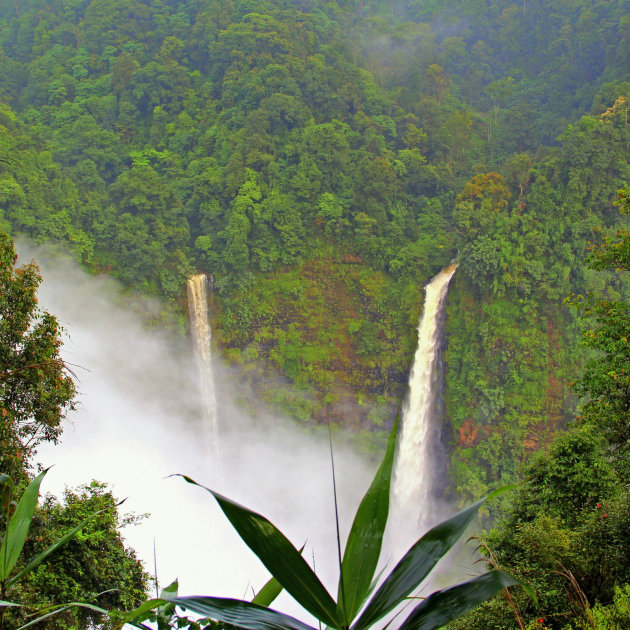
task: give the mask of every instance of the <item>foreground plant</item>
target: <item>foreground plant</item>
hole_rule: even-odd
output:
[[[337,602],[330,594],[296,548],[268,519],[183,476],[187,482],[202,487],[212,494],[231,523],[244,541],[259,558],[280,586],[321,623],[338,630],[366,630],[394,610],[409,597],[462,535],[485,500],[481,500],[434,527],[413,545],[367,602],[378,580],[377,566],[389,510],[389,495],[396,436],[395,426],[382,462],[356,513],[343,556],[339,545],[340,573]],[[163,591],[160,598],[150,600],[118,621],[117,629],[126,622],[141,628],[149,628],[141,622],[149,618],[150,612],[168,604],[202,615],[208,626],[217,622],[249,630],[315,630],[310,626],[290,616],[253,602],[205,596],[181,596]],[[502,571],[494,570],[447,589],[435,592],[420,602],[399,626],[400,630],[429,630],[440,627],[467,612],[502,589],[521,583]]]
[[[26,608],[21,603],[7,601],[7,597],[13,587],[18,585],[20,580],[33,570],[51,554],[66,543],[84,526],[99,515],[101,510],[90,515],[19,569],[15,570],[23,550],[37,505],[40,485],[48,470],[47,468],[30,482],[17,503],[12,497],[13,489],[11,480],[7,474],[0,474],[0,518],[5,522],[4,532],[0,549],[0,630],[5,630],[6,626],[5,613],[7,608]],[[37,609],[32,619],[16,630],[20,630],[73,607],[84,607],[106,615],[107,611],[88,602],[74,602]]]

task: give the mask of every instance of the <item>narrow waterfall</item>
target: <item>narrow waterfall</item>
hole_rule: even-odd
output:
[[[211,349],[211,328],[208,316],[208,295],[207,291],[208,279],[205,274],[198,274],[188,279],[187,288],[190,323],[195,352],[195,356],[198,369],[203,411],[204,428],[207,436],[208,447],[218,466],[218,431],[217,404],[214,381],[212,370]]]
[[[391,492],[392,518],[392,552],[401,556],[431,523],[431,499],[434,481],[434,461],[433,454],[437,446],[437,437],[433,419],[436,403],[436,390],[441,376],[438,369],[439,343],[440,339],[439,326],[450,281],[458,265],[451,265],[440,272],[425,288],[425,303],[418,327],[418,345],[410,375],[408,396],[402,412]]]

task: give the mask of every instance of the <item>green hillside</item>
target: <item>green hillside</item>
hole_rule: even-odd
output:
[[[303,422],[333,421],[363,432],[388,429],[404,394],[426,282],[456,255],[460,262],[449,299],[444,432],[452,452],[453,489],[461,498],[515,478],[519,464],[574,415],[575,398],[568,385],[579,372],[578,323],[563,301],[568,294],[608,286],[612,294],[624,294],[624,287],[585,269],[582,263],[594,226],[617,224],[616,190],[629,182],[630,2],[470,1],[358,2],[190,0],[3,0],[0,4],[0,225],[11,233],[61,242],[91,271],[111,273],[132,289],[161,296],[184,323],[186,276],[195,271],[211,272],[216,278],[213,316],[219,353],[242,371],[260,397]]]

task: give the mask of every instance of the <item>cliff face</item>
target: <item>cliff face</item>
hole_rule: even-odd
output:
[[[396,283],[390,275],[370,268],[362,259],[328,248],[326,257],[314,259],[272,273],[259,275],[246,287],[226,297],[217,296],[215,322],[222,354],[261,400],[304,423],[337,424],[351,430],[377,432],[389,426],[407,392],[408,375],[417,341],[415,331],[424,296],[423,281]],[[554,300],[544,296],[542,286],[525,297],[520,289],[503,285],[503,293],[477,286],[463,263],[452,281],[444,330],[445,339],[442,441],[451,453],[453,483],[459,493],[473,495],[495,485],[516,479],[520,465],[534,452],[547,445],[555,433],[572,417],[575,400],[568,385],[579,369],[580,356],[575,337],[577,326],[562,296]]]
[[[371,269],[359,257],[331,251],[330,256],[306,261],[297,266],[257,277],[248,288],[219,301],[219,311],[216,322],[223,355],[242,369],[259,396],[273,404],[280,405],[288,414],[306,421],[330,422],[353,429],[377,430],[388,427],[405,392],[407,372],[415,349],[415,327],[409,323],[420,312],[423,296],[422,283],[407,283],[401,288],[386,274]],[[298,397],[303,401],[296,406]]]
[[[500,284],[497,291],[477,288],[464,273],[455,278],[449,301],[447,325],[448,345],[445,357],[446,371],[445,401],[450,432],[453,477],[458,491],[471,496],[498,483],[517,479],[520,466],[533,453],[549,444],[551,440],[574,416],[576,398],[570,387],[584,359],[579,346],[578,331],[581,324],[563,297],[551,299],[549,288],[542,283],[525,296],[521,290]]]

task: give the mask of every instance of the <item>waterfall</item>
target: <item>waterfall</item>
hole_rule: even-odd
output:
[[[437,447],[436,432],[433,420],[440,377],[438,366],[439,344],[440,339],[439,325],[450,280],[458,265],[451,265],[440,272],[425,288],[425,300],[423,312],[418,325],[418,345],[410,375],[408,397],[403,409],[392,482],[391,500],[392,508],[392,552],[402,555],[430,524],[432,507],[431,500],[435,474],[433,454]]]
[[[181,347],[173,336],[155,328],[147,329],[141,313],[150,312],[156,303],[122,294],[114,279],[86,274],[71,258],[47,256],[33,245],[21,244],[20,261],[38,260],[44,280],[38,293],[40,306],[57,316],[68,332],[62,351],[64,360],[73,365],[81,380],[76,409],[69,413],[60,444],[41,443],[37,459],[45,468],[53,465],[41,489],[63,501],[65,487],[75,488],[94,478],[107,483],[116,497],[129,497],[123,511],[149,515],[136,525],[124,529],[125,539],[152,574],[157,555],[157,571],[162,587],[179,577],[180,594],[203,594],[239,599],[262,587],[269,578],[268,572],[235,532],[210,495],[170,475],[181,472],[268,516],[281,530],[301,546],[308,537],[304,558],[316,558],[318,574],[331,593],[337,587],[338,565],[336,549],[331,543],[331,526],[335,517],[331,496],[329,439],[252,403],[253,414],[239,405],[240,396],[238,379],[220,381],[215,353],[213,364],[220,422],[221,475],[215,475],[207,444],[195,419],[201,417],[196,369],[190,350],[180,353]],[[339,505],[357,505],[373,474],[373,466],[346,444],[335,445]],[[278,608],[310,624],[311,620],[285,591],[276,601]],[[343,513],[341,531],[349,530],[351,513]],[[223,424],[225,409],[229,409],[229,424]]]
[[[211,352],[211,328],[208,317],[208,296],[207,292],[208,278],[205,274],[198,274],[188,279],[187,285],[190,325],[192,334],[199,377],[203,409],[203,418],[209,450],[214,457],[218,463],[218,432],[217,403],[212,369]]]

